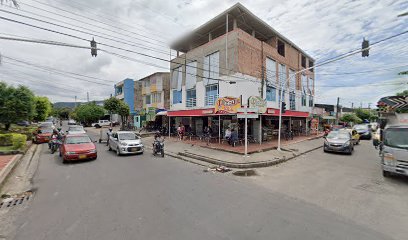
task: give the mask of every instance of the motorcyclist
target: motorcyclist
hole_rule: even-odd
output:
[[[164,140],[160,132],[161,131],[157,131],[154,136],[153,148],[154,147],[156,149],[158,143],[160,143],[164,141]]]
[[[52,132],[50,140],[48,143],[49,149],[53,148],[52,147],[52,143],[53,145],[55,141],[58,140],[60,134],[58,130],[57,129],[53,129],[53,134]]]

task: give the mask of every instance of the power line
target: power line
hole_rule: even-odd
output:
[[[68,74],[62,73],[64,72],[50,70],[50,69],[43,68],[36,66],[33,67],[35,68],[31,68],[37,71],[47,71],[51,73],[58,74],[62,76],[68,77],[74,79],[87,82],[96,84],[100,85],[109,86],[113,86],[110,84],[108,84],[94,81],[86,79],[75,77]],[[12,65],[20,66],[21,68],[21,65],[15,64]],[[34,66],[29,65],[32,67]],[[24,67],[26,67],[25,65]]]
[[[134,32],[129,30],[124,29],[120,27],[112,25],[103,21],[98,20],[70,11],[64,9],[48,4],[35,0],[30,0],[44,6],[47,6],[58,10],[64,12],[80,17],[87,19],[94,22],[97,22],[104,25],[127,32],[129,32],[135,35],[141,36],[146,38],[152,40],[166,44],[168,44],[167,43],[160,40],[151,38],[146,36],[139,33]],[[33,7],[32,5],[29,6]],[[28,5],[27,3],[26,5]]]
[[[404,67],[408,66],[408,65],[399,65],[401,66],[396,66],[388,68],[379,69],[375,69],[363,71],[353,72],[347,72],[329,73],[316,73],[316,75],[352,75],[356,74],[369,73],[373,72],[382,71],[392,70],[397,68]]]
[[[3,40],[19,41],[24,42],[36,43],[49,45],[62,46],[76,48],[87,49],[91,49],[91,47],[75,45],[64,43],[60,42],[43,40],[29,39],[16,38],[6,37],[1,37],[0,35],[0,39]]]
[[[88,78],[98,80],[112,82],[116,82],[113,80],[109,80],[91,76],[75,73],[58,69],[53,68],[51,67],[43,66],[26,61],[21,60],[3,55],[2,56],[7,59],[8,59],[21,63],[31,66],[33,66],[38,68],[52,71],[61,72],[67,74],[76,75],[76,76]]]
[[[106,28],[87,22],[81,21],[77,19],[58,14],[54,12],[50,11],[27,4],[24,4],[36,9],[61,17],[74,21],[101,29],[117,34],[124,36],[129,37],[138,41],[156,46],[161,46],[165,48],[168,48],[168,46],[162,45],[148,41],[129,35],[116,31]],[[91,31],[109,36],[123,40],[123,38],[119,38],[108,34],[99,32],[92,29],[86,28],[82,26],[80,26],[58,19],[36,13],[29,11],[20,9],[17,11],[22,12],[24,12],[32,15],[44,18],[59,22],[79,28]],[[14,8],[10,7],[8,8],[10,8],[14,10]],[[13,14],[12,12],[8,12],[8,13]],[[148,46],[148,47],[152,48],[152,46]],[[159,49],[158,49],[158,51],[163,51]],[[143,46],[147,46],[145,45],[141,44]]]
[[[167,55],[168,53],[163,51],[152,48],[152,47],[141,44],[135,45],[137,44],[133,44],[126,42],[125,43],[126,39],[121,38],[117,37],[104,33],[103,33],[86,28],[67,23],[60,21],[66,24],[68,24],[75,27],[84,29],[96,32],[94,33],[80,30],[73,28],[54,23],[39,19],[16,13],[11,12],[6,10],[2,10],[0,9],[1,12],[6,12],[4,13],[12,14],[18,16],[45,23],[70,30],[78,32],[92,36],[100,37],[100,38],[112,41],[139,48],[160,53],[165,54]],[[111,37],[106,37],[102,35],[98,35],[103,34]],[[32,14],[34,15],[38,15],[39,14]],[[55,20],[57,19],[49,18]],[[94,34],[96,33],[100,33],[98,34]],[[40,15],[40,16],[45,17],[41,15]],[[112,37],[114,38],[109,38]]]

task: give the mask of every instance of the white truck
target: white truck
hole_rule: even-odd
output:
[[[383,177],[389,177],[394,174],[408,176],[408,113],[394,113],[385,116],[385,124],[382,124],[382,132],[380,138],[380,152],[381,164],[383,172]]]
[[[100,120],[96,123],[92,123],[91,126],[96,128],[100,128],[106,126],[110,126],[111,124],[112,123],[108,120]]]

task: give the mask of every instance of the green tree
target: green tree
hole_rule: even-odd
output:
[[[34,95],[31,90],[24,86],[20,86],[16,88],[12,86],[8,86],[6,83],[0,82],[0,123],[3,123],[5,125],[5,129],[8,130],[11,124],[14,123],[25,120],[32,120],[35,115],[35,106]]]
[[[52,110],[52,105],[48,98],[46,97],[37,96],[34,100],[35,100],[35,113],[34,120],[39,121],[43,121],[51,114]]]
[[[377,116],[372,110],[357,108],[359,109],[355,109],[354,112],[357,116],[359,118],[363,120],[367,120],[371,121],[376,119],[377,117]]]
[[[344,114],[341,118],[342,123],[343,122],[352,123],[361,123],[362,121],[362,119],[358,118],[356,114],[352,113],[348,113]]]
[[[119,108],[122,101],[114,97],[110,97],[110,98],[105,100],[104,103],[104,107],[110,114],[117,113],[118,113]]]
[[[407,97],[408,95],[408,90],[404,90],[404,91],[396,93],[396,96],[402,96]]]
[[[117,112],[121,117],[122,124],[122,128],[127,125],[127,121],[130,114],[130,110],[129,106],[125,103],[121,101],[120,102],[119,107]]]
[[[105,111],[103,107],[97,105],[93,102],[91,103],[83,104],[78,106],[74,111],[71,117],[76,120],[83,123],[88,126],[93,122],[97,121],[98,120],[105,115]]]
[[[72,109],[68,107],[64,107],[62,108],[54,108],[53,111],[53,115],[59,117],[61,119],[67,119],[69,118],[71,113],[73,112],[73,109]]]

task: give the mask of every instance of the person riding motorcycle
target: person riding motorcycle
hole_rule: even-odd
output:
[[[159,147],[161,147],[162,142],[163,144],[164,139],[159,131],[158,130],[155,134],[154,138],[153,147],[153,148],[155,152],[159,152],[160,151]]]

